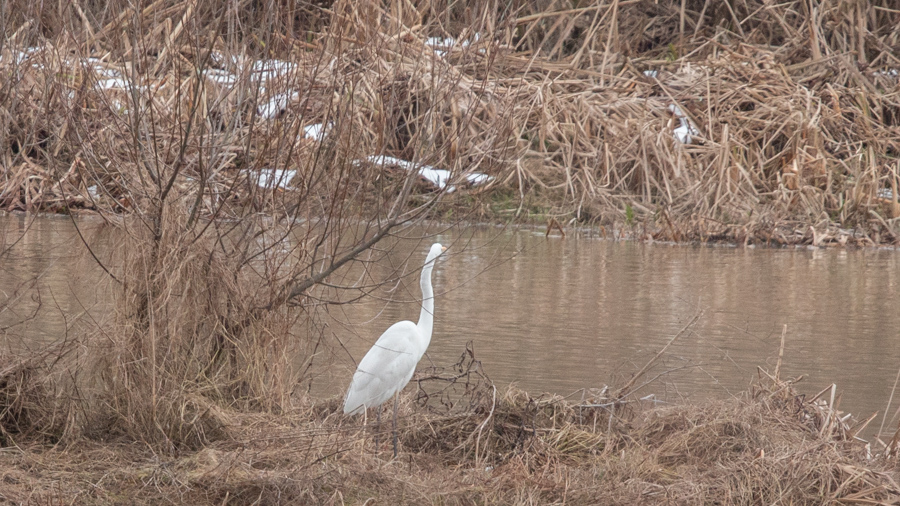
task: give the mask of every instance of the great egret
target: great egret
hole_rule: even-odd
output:
[[[395,323],[384,332],[360,362],[346,395],[343,408],[344,414],[354,415],[364,413],[366,409],[378,407],[393,396],[397,396],[412,378],[417,364],[426,351],[432,337],[434,305],[431,275],[436,259],[446,248],[436,242],[430,249],[421,273],[420,284],[422,292],[422,306],[418,323],[403,321]],[[397,397],[395,397],[393,419],[393,435],[394,457],[397,453],[397,435],[396,431]]]

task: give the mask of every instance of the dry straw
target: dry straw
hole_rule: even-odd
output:
[[[497,177],[484,193],[486,215],[504,214],[496,199],[511,196],[514,210],[616,226],[643,223],[642,233],[667,240],[728,239],[747,242],[871,244],[895,241],[898,106],[897,10],[886,0],[872,3],[791,1],[772,6],[759,2],[598,2],[577,7],[553,1],[514,5],[484,2],[469,6],[335,3],[328,8],[302,4],[293,10],[255,9],[244,3],[215,7],[155,1],[138,13],[125,6],[88,11],[11,4],[2,64],[6,80],[0,112],[6,172],[1,199],[5,209],[129,211],[135,204],[140,163],[178,165],[174,186],[202,195],[199,214],[218,216],[236,211],[216,207],[220,195],[262,206],[276,205],[244,182],[249,170],[274,167],[299,171],[306,184],[313,164],[335,152],[298,134],[310,123],[334,122],[352,157],[387,154],[449,169],[458,175],[474,169]],[[673,130],[683,126],[691,133],[689,145],[674,139]],[[120,76],[119,88],[99,90],[109,75]],[[127,154],[152,140],[152,153]],[[286,193],[304,192],[305,184],[294,184]],[[259,116],[278,117],[275,125]]]
[[[900,13],[891,1],[657,1],[420,3],[339,1],[332,3],[156,2],[0,2],[0,207],[9,211],[96,212],[121,233],[122,245],[106,257],[83,242],[114,286],[115,316],[33,357],[3,355],[0,370],[0,419],[5,500],[47,502],[140,500],[211,503],[362,503],[375,494],[401,503],[596,503],[599,496],[620,503],[818,503],[843,500],[887,503],[900,493],[889,468],[896,463],[897,437],[874,450],[855,439],[863,425],[849,427],[831,391],[808,401],[777,373],[732,402],[647,410],[625,394],[593,393],[582,402],[496,390],[469,350],[455,370],[423,376],[417,404],[403,403],[402,460],[387,462],[375,450],[370,428],[336,415],[337,400],[315,402],[297,390],[314,361],[336,354],[319,321],[325,308],[363,296],[397,276],[372,268],[380,260],[411,261],[394,247],[426,218],[581,220],[613,234],[667,240],[720,240],[785,244],[891,244],[897,241]],[[364,274],[349,280],[351,264]]]
[[[437,501],[451,504],[594,503],[598,500],[616,503],[737,504],[818,504],[835,501],[889,504],[900,492],[891,458],[868,453],[870,448],[853,440],[859,426],[849,426],[838,409],[833,385],[810,399],[795,390],[796,379],[780,380],[760,369],[759,380],[741,398],[654,409],[634,402],[611,419],[609,406],[628,399],[610,399],[598,391],[576,402],[553,396],[534,397],[514,389],[497,396],[470,347],[457,365],[445,370],[425,371],[419,384],[420,398],[415,404],[401,402],[401,458],[391,462],[388,438],[383,438],[380,450],[374,447],[371,427],[360,427],[339,414],[340,399],[313,403],[279,415],[221,410],[228,434],[197,451],[183,452],[160,461],[142,445],[100,443],[88,437],[68,446],[42,450],[30,442],[0,455],[6,466],[4,495],[11,500],[55,501],[74,497],[103,503],[124,495],[148,504],[160,501],[219,503],[223,501],[279,503],[357,503],[372,497],[389,498],[400,505]]]

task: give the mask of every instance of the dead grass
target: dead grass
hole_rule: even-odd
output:
[[[854,437],[854,430],[828,402],[803,396],[793,384],[762,375],[760,381],[738,399],[656,408],[632,404],[609,421],[611,399],[597,398],[576,403],[556,397],[532,397],[516,389],[494,398],[492,384],[469,367],[470,388],[463,389],[454,410],[405,400],[401,406],[400,455],[393,461],[387,436],[376,455],[371,429],[338,414],[339,399],[323,400],[281,415],[222,412],[228,437],[166,458],[142,445],[120,440],[81,439],[65,445],[48,446],[30,441],[0,452],[4,499],[14,502],[87,504],[128,501],[133,504],[177,503],[358,504],[373,498],[399,504],[520,504],[531,503],[752,504],[893,503],[900,495],[895,451],[878,450]],[[451,376],[423,378],[420,388],[436,393],[446,388]]]
[[[317,318],[328,305],[353,302],[402,274],[368,268],[389,257],[394,267],[411,261],[391,256],[404,227],[426,218],[545,220],[555,224],[592,223],[611,236],[667,240],[727,240],[748,243],[870,245],[896,243],[899,104],[896,79],[899,13],[887,2],[802,2],[595,2],[578,7],[554,1],[519,6],[336,2],[260,8],[253,2],[205,4],[159,0],[136,10],[132,4],[9,3],[0,50],[0,207],[12,211],[98,212],[126,238],[111,258],[100,258],[84,243],[115,287],[115,318],[74,332],[71,339],[33,356],[0,356],[0,497],[17,503],[363,503],[373,496],[401,504],[441,503],[639,503],[780,504],[896,500],[897,437],[873,447],[861,442],[829,398],[804,398],[790,382],[766,375],[741,399],[653,410],[629,398],[630,387],[593,392],[580,402],[495,389],[470,349],[452,369],[422,373],[415,400],[403,403],[400,459],[374,447],[372,429],[337,414],[339,400],[314,401],[294,388],[326,344]],[[397,164],[372,164],[372,155],[387,155],[451,171],[447,185],[433,185]],[[335,273],[353,261],[363,268],[361,278],[346,280]],[[428,37],[455,37],[454,47],[430,47]],[[331,125],[325,136],[305,135],[312,124]],[[673,138],[678,126],[690,131],[691,144]],[[466,182],[476,171],[492,177],[481,185]]]
[[[554,0],[508,7],[485,3],[463,9],[434,1],[413,9],[403,4],[301,3],[291,11],[255,10],[246,3],[214,7],[178,2],[154,2],[138,14],[125,5],[88,8],[11,3],[0,71],[8,78],[0,91],[0,139],[5,169],[0,203],[4,209],[74,212],[80,209],[126,212],[147,196],[140,164],[167,164],[179,167],[171,184],[197,198],[194,212],[208,216],[240,215],[246,207],[296,212],[299,198],[304,212],[322,212],[310,193],[325,167],[382,153],[451,170],[459,179],[473,169],[496,177],[490,185],[444,197],[436,213],[465,212],[468,219],[509,219],[592,223],[617,236],[681,241],[710,240],[783,244],[892,244],[896,241],[899,102],[897,12],[888,0],[862,4],[842,0],[823,3],[810,12],[808,2],[790,1],[771,6],[762,2],[593,2],[574,8]],[[299,171],[291,189],[259,191],[247,177],[263,167]],[[322,144],[301,135],[304,125],[333,122],[336,139]],[[442,55],[426,44],[428,37],[451,36],[458,42]],[[692,144],[677,143],[672,133],[684,120],[692,122]],[[278,76],[250,68],[253,61],[292,67]],[[113,74],[131,83],[105,90],[96,86]],[[368,166],[355,179],[377,182],[379,169]],[[35,50],[26,60],[15,56],[27,47]],[[216,80],[227,74],[236,82],[226,86]]]

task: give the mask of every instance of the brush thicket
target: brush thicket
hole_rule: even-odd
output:
[[[306,124],[333,121],[353,159],[383,153],[461,172],[474,169],[497,177],[492,185],[443,199],[444,210],[481,201],[477,216],[564,217],[616,227],[642,223],[635,236],[675,240],[728,239],[749,242],[844,244],[893,242],[900,205],[896,204],[898,98],[897,13],[888,0],[871,3],[836,1],[813,6],[798,0],[770,6],[762,2],[595,2],[578,6],[552,1],[515,5],[482,2],[464,7],[433,2],[414,8],[401,2],[257,7],[244,3],[213,6],[156,1],[139,13],[124,5],[91,9],[16,3],[8,20],[3,72],[11,76],[0,109],[9,168],[2,197],[6,209],[70,210],[84,207],[128,211],[136,191],[128,167],[142,164],[130,147],[169,136],[182,143],[142,152],[144,158],[181,167],[175,185],[202,185],[202,216],[234,214],[236,209],[218,209],[214,201],[221,192],[240,203],[285,210],[243,182],[249,168],[305,169],[333,151],[299,135]],[[98,70],[74,63],[91,54],[103,56],[95,66],[119,71],[149,89],[97,91]],[[260,71],[250,71],[250,62],[272,58],[297,66],[259,88]],[[210,77],[210,70],[235,72],[239,83],[226,91]],[[688,118],[695,130],[690,145],[675,141],[672,131]],[[261,122],[257,112],[267,104],[284,110],[277,121]],[[15,49],[38,48],[26,63],[16,63]],[[451,36],[455,42],[432,47],[426,38]],[[309,186],[297,185],[286,191],[292,201]],[[96,184],[102,189],[93,200],[85,188]]]
[[[453,502],[617,502],[820,503],[824,498],[884,501],[900,492],[881,466],[897,456],[895,440],[878,461],[866,457],[832,404],[809,403],[778,378],[745,400],[644,411],[603,394],[584,404],[516,392],[498,393],[469,358],[454,374],[422,379],[417,405],[404,400],[401,436],[407,466],[387,465],[374,452],[371,429],[337,415],[338,400],[315,402],[293,390],[328,341],[319,322],[324,306],[366,294],[392,277],[364,268],[362,278],[332,283],[352,261],[373,266],[397,245],[396,231],[427,217],[579,220],[640,238],[822,244],[895,243],[897,236],[900,103],[897,80],[900,14],[890,1],[709,1],[475,2],[194,3],[163,0],[139,6],[123,2],[5,2],[0,8],[4,31],[0,46],[0,207],[9,210],[100,213],[125,238],[114,256],[99,256],[116,297],[115,317],[35,357],[5,357],[0,367],[0,441],[7,445],[64,441],[72,448],[51,471],[65,487],[40,493],[48,502],[85,492],[102,501],[135,492],[153,501],[362,502],[372,492],[419,504],[423,498]],[[90,445],[111,439],[130,446],[122,454],[190,455],[149,474],[111,457],[87,471],[77,465],[98,458]],[[456,192],[442,191],[401,167],[366,162],[371,155],[387,155],[452,171]],[[13,455],[18,483],[29,483],[29,452]],[[466,185],[464,176],[474,170],[494,177],[487,185]],[[311,124],[331,125],[322,139],[304,135]],[[692,124],[690,144],[674,139],[675,128]],[[428,37],[455,38],[433,48]]]

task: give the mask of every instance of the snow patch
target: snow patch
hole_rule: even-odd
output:
[[[680,122],[680,126],[674,129],[673,134],[674,138],[679,142],[683,144],[692,144],[692,136],[699,136],[700,133],[693,123],[683,112],[677,104],[670,104],[668,108]]]
[[[279,60],[260,60],[253,63],[250,70],[252,76],[262,82],[287,76],[298,69],[298,64]]]
[[[449,53],[456,47],[465,48],[470,46],[471,44],[476,43],[480,40],[480,34],[475,33],[472,41],[468,40],[458,41],[454,38],[450,37],[443,38],[439,37],[430,37],[426,39],[425,44],[433,49],[438,56],[443,57]],[[483,48],[478,50],[479,54],[484,54],[485,50]]]
[[[291,182],[296,176],[298,172],[295,170],[264,168],[254,172],[248,170],[248,177],[251,181],[256,183],[260,188],[271,189],[275,188],[286,189],[292,188]]]
[[[274,119],[289,106],[288,105],[299,98],[299,92],[292,92],[290,93],[283,93],[275,95],[267,102],[259,106],[258,109],[259,116],[265,119]]]
[[[418,171],[419,175],[426,179],[433,185],[439,189],[446,189],[448,193],[455,191],[457,187],[448,184],[451,177],[450,171],[445,169],[440,169],[424,164],[418,164],[397,158],[385,155],[373,155],[365,159],[370,163],[381,166],[396,166],[409,171]],[[483,184],[491,181],[494,177],[481,173],[469,173],[464,176],[469,184],[476,185]]]
[[[321,124],[321,123],[309,125],[304,128],[304,137],[320,142],[325,139],[324,138],[330,131],[333,125],[330,121],[326,124]]]

